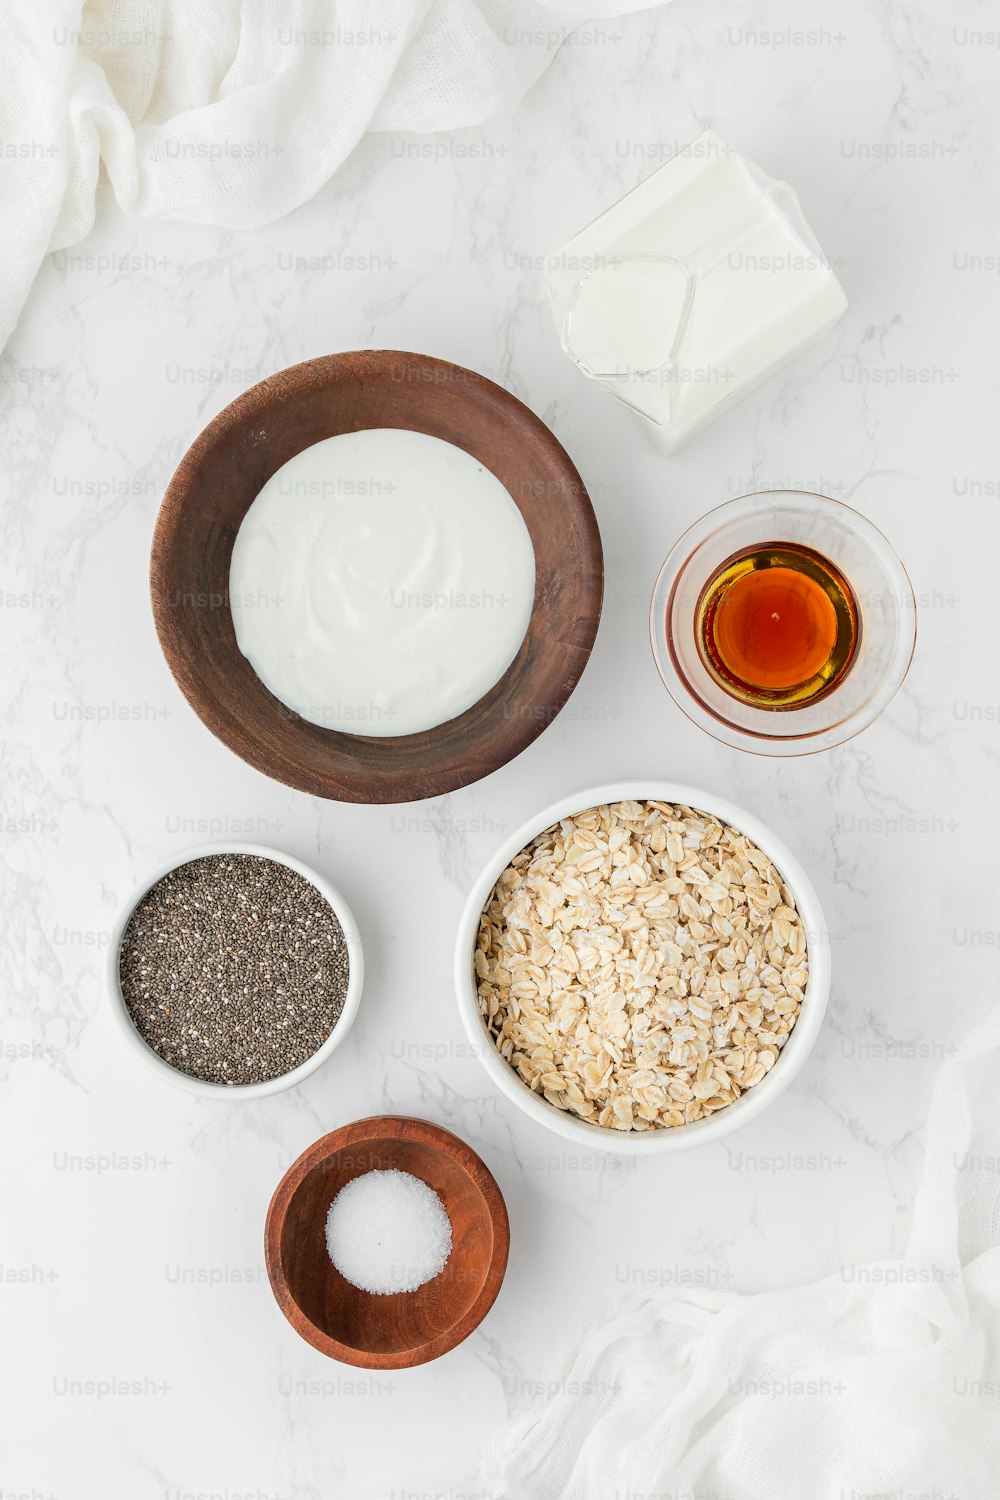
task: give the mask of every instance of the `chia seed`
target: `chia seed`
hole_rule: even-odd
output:
[[[236,1086],[264,1082],[286,1074],[310,1058],[329,1037],[341,1015],[351,972],[344,930],[329,903],[310,881],[282,864],[256,855],[219,853],[183,864],[159,880],[138,903],[125,929],[119,955],[119,974],[125,1006],[141,1037],[161,1059],[184,1074],[203,1081]]]

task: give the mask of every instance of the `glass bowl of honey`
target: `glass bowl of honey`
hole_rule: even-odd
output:
[[[887,538],[861,514],[838,501],[808,492],[768,491],[745,496],[714,509],[683,534],[666,559],[655,586],[649,615],[654,660],[668,691],[687,716],[723,743],[759,754],[793,756],[829,749],[856,735],[884,710],[904,681],[916,644],[916,602],[906,570]]]

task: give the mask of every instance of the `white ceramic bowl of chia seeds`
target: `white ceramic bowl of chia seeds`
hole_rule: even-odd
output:
[[[754,815],[718,796],[675,783],[652,780],[606,784],[557,800],[509,836],[493,856],[470,891],[459,925],[455,953],[455,983],[461,1019],[470,1042],[496,1088],[537,1123],[579,1147],[642,1156],[670,1153],[717,1141],[752,1121],[784,1092],[804,1064],[820,1032],[829,996],[832,945],[820,902],[802,866],[785,843]],[[770,861],[792,896],[806,937],[809,971],[800,1011],[774,1066],[765,1076],[724,1108],[688,1123],[654,1129],[620,1130],[587,1121],[569,1110],[556,1107],[529,1086],[501,1054],[480,1012],[475,957],[480,921],[500,877],[513,859],[541,833],[566,819],[602,805],[629,801],[666,803],[684,806],[708,816],[751,841]]]
[[[299,860],[273,848],[249,843],[229,843],[195,847],[162,862],[138,883],[122,907],[112,933],[109,948],[107,986],[117,1030],[131,1054],[164,1080],[197,1097],[231,1101],[266,1097],[299,1084],[316,1071],[344,1041],[359,1010],[363,978],[363,955],[359,930],[350,909],[340,892],[325,878]],[[133,916],[164,879],[200,861],[222,858],[263,875],[271,875],[252,862],[267,861],[300,879],[290,881],[290,890],[303,892],[314,933],[317,923],[337,949],[335,996],[326,1001],[336,1018],[325,1037],[304,1057],[296,1056],[293,1066],[257,1081],[218,1082],[173,1064],[143,1035],[127,1001],[122,972],[123,944]],[[275,932],[276,943],[257,943],[252,950],[265,977],[260,981],[274,997],[275,1009],[300,1010],[302,965],[292,969],[290,989],[283,990],[289,976],[281,971],[281,932]],[[211,1031],[212,1003],[232,984],[235,970],[230,967],[211,996],[206,996],[205,1033]],[[168,972],[150,980],[150,994],[167,995],[170,988]],[[252,905],[247,907],[246,927],[249,932],[257,920]],[[218,951],[228,957],[235,951],[220,940]],[[170,1005],[149,1006],[169,1016]],[[302,1052],[302,1039],[290,1051]],[[305,891],[298,881],[305,881],[312,891]],[[232,908],[226,908],[232,928]],[[329,911],[337,921],[329,924]],[[273,971],[264,967],[275,961]],[[314,1015],[311,1025],[321,1024]]]

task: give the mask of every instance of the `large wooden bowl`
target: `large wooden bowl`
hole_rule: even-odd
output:
[[[494,1178],[477,1154],[459,1138],[432,1123],[407,1117],[382,1116],[354,1122],[320,1139],[293,1164],[274,1192],[265,1226],[265,1259],[270,1282],[280,1308],[297,1332],[320,1352],[344,1363],[375,1369],[397,1369],[423,1364],[454,1348],[478,1326],[494,1302],[505,1274],[509,1244],[509,1224],[505,1204]],[[330,1203],[349,1181],[371,1170],[402,1170],[422,1179],[441,1197],[452,1224],[453,1248],[443,1272],[413,1292],[376,1295],[356,1289],[336,1270],[327,1252],[325,1229]]]
[[[256,769],[294,788],[326,798],[363,803],[399,802],[441,795],[494,772],[530,744],[562,708],[583,671],[596,635],[603,591],[602,551],[596,519],[580,477],[561,445],[541,421],[511,394],[468,369],[421,355],[394,351],[362,351],[326,356],[286,369],[244,392],[209,424],[184,456],[164,497],[155,531],[151,561],[151,594],[155,624],[167,662],[184,695],[211,732]],[[229,606],[229,573],[233,545],[242,519],[265,482],[299,451],[331,436],[375,427],[395,427],[428,433],[470,452],[505,485],[521,511],[535,550],[536,582],[533,610],[522,649],[500,681],[464,714],[432,730],[398,737],[375,737],[331,731],[300,718],[270,694],[238,647]]]

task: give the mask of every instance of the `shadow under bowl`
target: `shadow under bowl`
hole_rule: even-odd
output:
[[[348,802],[389,803],[436,797],[469,784],[501,767],[528,746],[561,710],[583,672],[596,636],[603,594],[603,557],[596,519],[582,481],[566,452],[542,421],[510,393],[466,368],[418,354],[393,351],[357,351],[321,357],[283,370],[240,395],[210,423],[183,457],[163,500],[153,539],[150,578],[153,615],[164,657],[188,702],[213,734],[261,773],[309,794]],[[234,542],[244,517],[266,481],[300,451],[332,436],[374,428],[398,428],[430,434],[470,453],[505,485],[524,518],[535,553],[535,597],[526,636],[514,661],[495,685],[464,713],[432,730],[385,738],[333,731],[303,719],[270,693],[238,647],[229,602],[229,575]]]
[[[272,1289],[282,1312],[297,1332],[319,1352],[344,1363],[374,1369],[408,1368],[433,1360],[461,1343],[481,1322],[495,1300],[503,1280],[509,1248],[509,1221],[499,1186],[479,1156],[457,1136],[429,1122],[406,1117],[384,1116],[359,1120],[320,1139],[293,1164],[276,1189],[268,1211],[265,1232],[265,1260]],[[452,1251],[443,1271],[415,1291],[380,1295],[354,1288],[333,1265],[326,1246],[326,1222],[331,1202],[349,1181],[373,1170],[399,1170],[421,1179],[440,1196],[452,1225]]]

